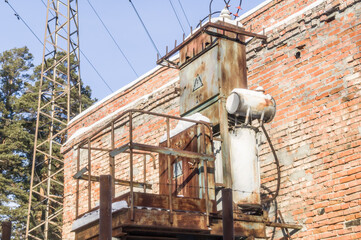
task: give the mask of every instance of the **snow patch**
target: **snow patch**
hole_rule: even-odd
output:
[[[264,94],[264,93],[260,91],[256,91],[247,89],[236,88],[232,90],[232,94],[233,92],[238,93],[239,93],[243,95],[253,96],[262,98],[270,100],[272,99],[272,96],[268,94]]]
[[[95,221],[99,220],[100,212],[99,208],[98,210],[96,210],[86,214],[80,218],[74,221],[72,227],[72,231],[74,231],[86,225]],[[116,202],[112,203],[112,212],[115,212],[124,208],[128,208],[128,206],[127,202],[123,200],[123,201]]]
[[[137,104],[142,100],[146,100],[152,95],[163,90],[164,89],[179,81],[179,77],[176,77],[176,78],[172,80],[166,84],[152,92],[143,96],[128,104],[118,109],[105,117],[101,119],[89,126],[78,129],[63,145],[64,146],[77,137],[78,137],[97,127],[97,126],[105,123],[106,121],[111,119],[123,111],[129,109],[133,106]]]
[[[122,92],[125,91],[133,86],[145,78],[149,76],[154,73],[162,67],[163,66],[158,65],[149,71],[139,77],[121,88],[111,94],[107,96],[101,100],[95,103],[91,106],[79,114],[69,121],[68,126],[72,124],[74,122],[79,119],[83,116],[95,109],[100,105],[110,99]],[[170,60],[173,61],[179,58],[179,54],[175,54]]]
[[[182,121],[180,120],[175,128],[170,131],[170,138],[178,134],[196,124],[194,122]],[[203,115],[199,113],[196,113],[194,114],[183,118],[188,119],[198,121],[210,122],[209,118],[208,118]],[[165,134],[161,137],[160,142],[165,142],[167,139],[167,134]]]

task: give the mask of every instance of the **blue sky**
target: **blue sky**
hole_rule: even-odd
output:
[[[111,0],[101,1],[89,0],[96,10],[139,75],[143,74],[156,66],[156,51],[146,34],[131,5],[128,0]],[[109,85],[115,91],[135,79],[136,76],[123,57],[92,10],[87,0],[79,0],[80,36],[80,47]],[[181,42],[183,32],[172,9],[169,0],[132,0],[143,20],[160,52],[164,55],[167,44],[171,50],[174,45],[174,41]],[[6,2],[0,0],[0,52],[16,47],[27,46],[34,57],[34,64],[40,64],[42,57],[42,46],[21,21],[17,19],[13,11]],[[25,20],[39,38],[43,41],[45,28],[46,10],[42,2],[48,0],[8,0],[21,17]],[[111,92],[85,59],[81,57],[81,75],[84,83],[92,88],[94,97],[101,99],[110,94]],[[201,19],[209,14],[209,0],[180,0],[191,25],[195,28]],[[171,0],[174,6],[187,36],[190,31],[188,24],[179,4],[178,0]],[[239,15],[244,13],[263,2],[263,0],[244,0]],[[213,0],[212,11],[222,10],[225,5],[223,0]],[[239,0],[230,0],[230,10],[235,13]]]

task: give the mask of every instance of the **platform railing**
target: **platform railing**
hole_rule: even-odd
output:
[[[99,181],[99,176],[92,176],[92,151],[104,151],[109,153],[109,171],[112,177],[113,186],[112,187],[114,198],[115,190],[115,184],[129,186],[130,194],[130,212],[131,220],[134,220],[134,187],[142,187],[144,192],[152,186],[146,182],[146,156],[153,157],[153,164],[155,164],[155,158],[154,153],[167,155],[168,179],[168,201],[169,219],[172,224],[173,211],[172,204],[173,200],[172,191],[172,185],[171,156],[188,158],[200,161],[204,167],[204,189],[206,205],[207,224],[209,227],[209,202],[208,179],[207,162],[215,159],[213,152],[209,154],[206,153],[206,128],[210,133],[210,142],[213,143],[212,131],[212,127],[210,123],[169,115],[134,109],[131,109],[124,112],[99,129],[89,137],[78,144],[77,155],[77,174],[73,177],[77,179],[76,188],[76,216],[79,217],[79,180],[86,180],[88,183],[88,212],[92,209],[91,203],[92,181]],[[165,119],[166,131],[166,147],[150,145],[137,142],[134,136],[134,119],[147,115]],[[170,120],[186,121],[197,125],[197,131],[201,133],[200,144],[200,152],[195,152],[178,149],[171,148],[171,127]],[[115,156],[124,153],[129,154],[129,168],[130,172],[129,180],[125,180],[115,179]],[[134,181],[134,155],[143,154],[143,182]],[[116,146],[115,137],[116,137],[115,130],[126,126],[128,124],[128,137],[124,144],[120,146]],[[92,140],[96,139],[106,134],[110,134],[110,147],[106,148],[102,147],[92,147]],[[86,149],[88,152],[87,161],[87,167],[80,169],[80,149]]]

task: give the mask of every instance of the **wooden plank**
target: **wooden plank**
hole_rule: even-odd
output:
[[[180,232],[183,234],[192,236],[197,236],[197,234],[209,234],[213,236],[218,236],[222,235],[222,219],[211,219],[211,231],[207,226],[206,221],[206,217],[204,214],[184,212],[174,212],[173,217],[173,224],[169,224],[169,215],[167,211],[162,211],[143,209],[135,209],[134,221],[130,221],[130,209],[124,209],[123,211],[113,214],[113,236],[120,236],[115,234],[115,230],[119,234],[123,235],[128,231],[136,231],[145,232],[155,230],[167,232]],[[253,216],[247,220],[256,220],[257,222],[242,221],[235,219],[234,224],[235,236],[240,237],[254,236],[261,238],[265,238],[266,236],[265,232],[266,224],[262,222],[263,216]],[[99,224],[96,222],[76,231],[76,240],[82,240],[91,239],[99,235]]]
[[[136,192],[138,193],[134,193],[135,197],[135,206],[140,206],[156,208],[164,209],[168,209],[168,196],[166,195],[151,194],[147,194]],[[202,213],[206,212],[206,203],[205,199],[199,199],[183,197],[174,197],[172,205],[174,210],[181,211],[191,211],[202,212]],[[216,201],[210,201],[211,205],[210,212],[217,213],[216,206]]]
[[[169,224],[169,213],[166,211],[162,211],[142,209],[134,209],[134,221],[130,221],[130,209],[125,209],[113,215],[112,228],[116,229],[123,226],[135,225],[140,227],[156,227],[179,228],[183,228],[183,233],[187,235],[187,231],[191,232],[195,231],[204,230],[208,230],[206,223],[205,215],[198,213],[173,212],[173,224]],[[99,234],[99,226],[98,222],[94,222],[94,223],[76,231],[76,240],[88,240],[98,236]]]

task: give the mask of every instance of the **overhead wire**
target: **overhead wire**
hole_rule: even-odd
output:
[[[40,39],[35,33],[32,29],[20,15],[9,2],[10,1],[6,0],[5,1],[14,12],[16,14],[14,14],[17,18],[17,19],[22,21],[25,25],[31,32],[43,47],[44,45],[44,44]],[[50,51],[46,48],[46,49],[48,52]]]
[[[145,25],[137,10],[135,6],[131,0],[128,1],[131,3],[131,4],[135,12],[138,17],[138,18],[143,26],[143,27],[152,43],[154,48],[160,57],[160,55],[161,55],[152,38]]]
[[[91,1],[87,0],[88,3],[94,12],[98,19],[99,19],[103,26],[106,30],[109,35],[126,61],[136,76],[139,77],[139,76],[135,70],[133,66],[130,62],[128,58],[126,56],[113,36],[98,13],[90,2]]]
[[[186,13],[184,9],[180,0],[178,0],[178,2],[185,17],[189,27],[191,28],[191,24],[190,23]]]
[[[239,11],[241,10],[242,0],[240,0],[239,5],[237,8],[237,11],[235,15],[234,13],[234,18],[235,20],[238,16]]]
[[[79,47],[79,50],[82,55],[87,61],[89,64],[97,74],[103,82],[111,92],[112,93],[115,91],[110,87],[106,81],[95,67],[89,59],[81,49]],[[42,0],[41,1],[45,7],[47,7],[46,3]],[[54,18],[54,14],[51,12],[50,12],[52,15]],[[67,31],[64,29],[63,29],[65,32],[67,35]]]
[[[226,5],[227,9],[229,9],[229,4],[231,0],[228,0],[228,2],[225,0],[224,1],[224,2]]]
[[[83,52],[80,49],[81,54],[84,56],[87,61],[91,66],[93,69],[101,79],[103,82],[113,94],[114,91],[112,89],[101,75],[95,67]]]
[[[173,12],[174,12],[180,26],[184,34],[185,34],[185,32],[180,20],[177,13],[171,0],[169,0],[169,2],[173,10]]]

